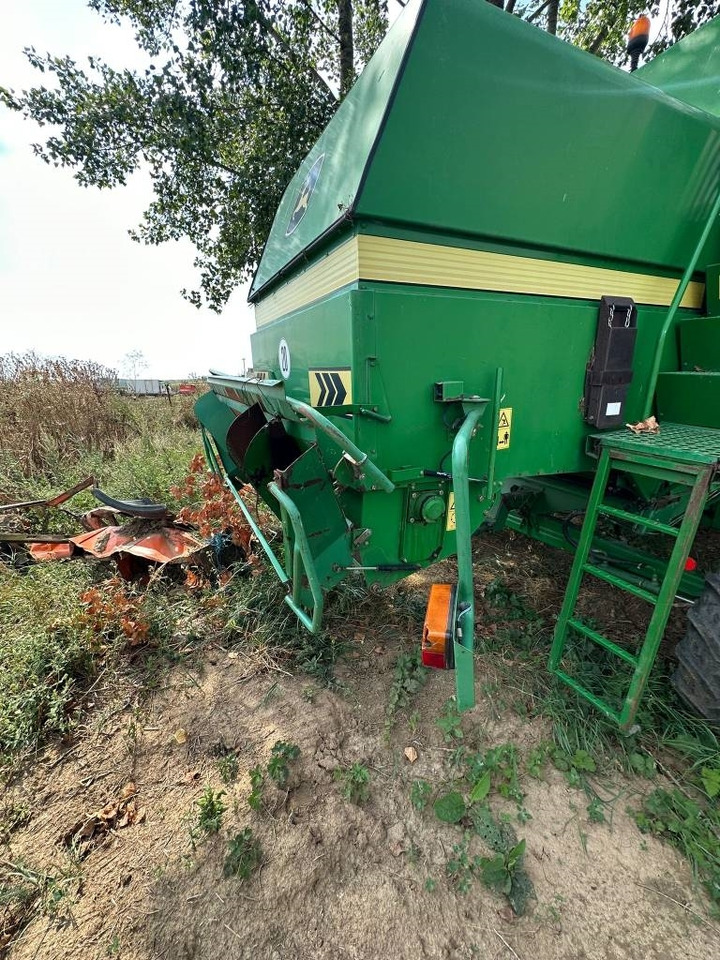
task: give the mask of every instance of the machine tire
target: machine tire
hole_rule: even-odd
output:
[[[678,665],[672,679],[676,691],[698,713],[711,722],[720,723],[720,573],[707,576],[705,590],[699,599],[688,611],[688,627],[685,637],[677,644],[676,651]]]

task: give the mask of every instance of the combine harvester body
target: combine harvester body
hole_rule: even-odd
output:
[[[433,587],[422,643],[425,662],[456,669],[458,705],[473,705],[473,593],[470,535],[509,527],[576,554],[550,657],[551,669],[625,729],[631,726],[675,596],[699,597],[705,580],[689,558],[698,526],[720,527],[715,471],[720,457],[720,207],[720,100],[713,65],[720,57],[720,20],[711,23],[631,75],[478,0],[411,0],[285,191],[250,293],[256,312],[252,370],[242,377],[213,374],[196,410],[208,437],[207,454],[237,492],[248,483],[282,519],[286,543],[283,563],[257,531],[279,576],[288,583],[288,602],[309,630],[320,629],[324,593],[349,575],[385,585],[448,556],[458,556],[458,584]],[[649,602],[648,635],[635,648],[609,639],[573,615],[584,576],[598,577]],[[627,696],[615,705],[572,673],[565,654],[580,640],[598,645],[628,673]],[[696,645],[680,662],[677,687],[703,713],[720,719],[720,663],[705,688]],[[625,427],[655,414],[661,432],[635,434]]]

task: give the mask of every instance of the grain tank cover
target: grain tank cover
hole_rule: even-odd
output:
[[[293,179],[282,200],[251,291],[252,302],[322,254],[343,230],[408,238],[407,231],[430,234],[445,244],[514,250],[521,255],[672,274],[685,269],[710,210],[720,174],[720,118],[697,110],[627,73],[487,3],[476,0],[411,0]],[[707,249],[718,249],[720,226],[714,227]],[[717,25],[704,34],[712,42]]]
[[[716,116],[720,116],[720,17],[716,17],[637,70],[635,76],[663,90],[674,97]]]

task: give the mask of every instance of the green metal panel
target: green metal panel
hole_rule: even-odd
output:
[[[720,428],[720,372],[667,372],[659,375],[657,387],[657,409],[661,424],[664,420],[712,428]]]
[[[694,112],[654,88],[535,27],[477,0],[429,0],[357,206],[357,215],[525,244],[571,250],[599,257],[684,268],[714,200],[720,165],[720,120]],[[710,239],[717,252],[718,228]]]
[[[720,370],[720,316],[702,318],[694,318],[680,324],[678,328],[680,344],[680,357],[683,370],[692,371]]]
[[[720,56],[720,18],[716,17],[675,44],[666,51],[638,69],[633,76],[661,89],[676,98],[714,115],[720,116],[720,77],[718,73],[718,60]]]
[[[366,166],[383,121],[402,62],[422,6],[422,0],[411,0],[391,29],[375,54],[286,189],[279,207],[251,289],[251,299],[299,254],[335,225],[340,226],[352,207]],[[304,216],[295,229],[288,233],[304,181],[320,157],[324,158]]]

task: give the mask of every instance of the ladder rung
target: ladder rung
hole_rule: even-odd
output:
[[[585,564],[582,568],[584,572],[588,573],[618,588],[628,592],[654,605],[657,603],[657,595],[650,592],[612,573],[592,564]]]
[[[555,675],[579,694],[591,703],[604,714],[619,724],[620,722],[620,715],[601,699],[592,693],[584,687],[577,681],[560,669],[555,669]]]
[[[636,525],[640,525],[650,529],[655,530],[674,537],[679,536],[679,529],[656,520],[640,516],[621,509],[606,505],[600,505],[598,508],[598,513],[620,519]]]
[[[568,619],[568,626],[574,629],[590,639],[600,646],[619,657],[634,667],[636,667],[638,662],[637,658],[628,651],[602,635],[587,626],[581,622],[574,619]]]

